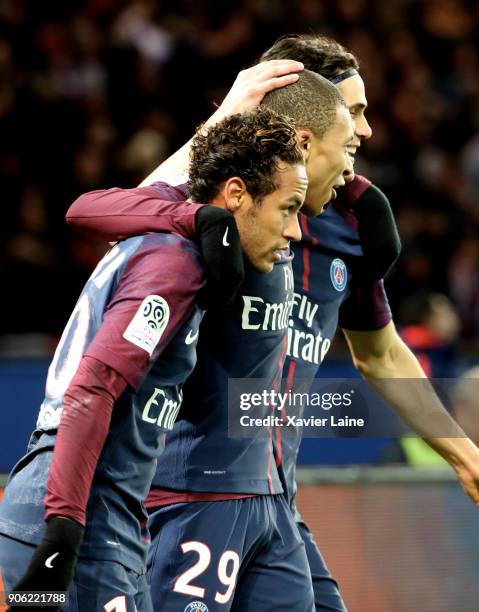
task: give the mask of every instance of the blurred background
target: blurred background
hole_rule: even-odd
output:
[[[0,322],[1,472],[6,472],[23,452],[41,399],[46,366],[83,283],[106,247],[72,234],[63,222],[66,208],[82,192],[98,188],[135,186],[161,161],[181,145],[222,99],[238,71],[250,65],[280,34],[316,32],[334,37],[358,56],[369,102],[368,117],[374,137],[363,146],[355,168],[383,189],[392,203],[403,242],[403,254],[386,284],[395,319],[429,375],[439,377],[458,377],[479,362],[479,2],[472,0],[234,0],[72,0],[66,1],[0,0],[0,183],[3,195],[0,249],[0,270],[3,285]],[[315,521],[325,502],[335,522],[322,533],[348,534],[325,546],[338,576],[346,574],[346,598],[352,611],[477,611],[479,560],[468,543],[479,544],[456,527],[445,548],[428,549],[448,528],[447,515],[461,515],[461,525],[477,525],[477,515],[448,475],[419,478],[422,488],[389,474],[395,494],[357,483],[366,477],[353,475],[350,484],[313,485],[309,471],[300,502]],[[384,452],[371,440],[305,441],[300,458],[306,464],[374,464],[384,460]],[[373,510],[376,517],[389,517],[390,537],[403,534],[409,544],[392,559],[384,556],[368,518]],[[339,339],[321,371],[326,378],[356,375]],[[429,563],[445,555],[458,561],[453,579],[448,564],[437,565],[429,583],[424,577],[425,565],[412,562],[422,550]],[[392,564],[384,594],[370,590],[361,564],[370,563],[370,577],[388,569],[387,558]],[[436,507],[431,523],[417,517],[417,507]],[[363,520],[351,527],[352,508]],[[347,557],[353,541],[356,557]],[[477,402],[468,398],[471,412]]]
[[[461,353],[478,352],[479,326],[479,3],[465,0],[390,0],[381,3],[362,0],[127,0],[72,0],[66,1],[0,0],[0,182],[3,194],[0,253],[0,269],[7,294],[2,301],[1,334],[44,334],[55,337],[63,328],[78,292],[102,249],[71,234],[64,224],[64,211],[81,192],[103,187],[136,185],[156,165],[189,138],[195,126],[207,117],[222,99],[239,70],[251,64],[280,35],[292,32],[319,32],[336,38],[359,57],[369,102],[368,116],[374,136],[362,149],[356,168],[375,182],[390,196],[404,245],[402,258],[388,281],[388,292],[397,320],[401,320],[401,308],[420,289],[448,295],[460,320],[456,336]],[[15,339],[18,351],[28,344]],[[33,350],[42,346],[36,337]]]

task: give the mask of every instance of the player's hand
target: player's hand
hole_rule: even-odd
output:
[[[25,574],[14,587],[12,591],[67,591],[72,580],[80,546],[83,537],[84,529],[81,525],[72,520],[54,516],[48,521],[45,536],[35,551]],[[57,610],[58,606],[42,607],[43,610]],[[15,606],[11,612],[24,608]],[[24,610],[36,609],[30,606]]]
[[[196,216],[196,224],[200,249],[204,262],[207,282],[197,299],[200,307],[207,309],[224,307],[233,300],[244,278],[244,265],[243,254],[238,231],[234,217],[229,211],[212,205],[206,205],[200,208]]]
[[[270,60],[256,65],[240,72],[227,95],[218,109],[206,123],[206,127],[212,125],[230,115],[252,110],[260,104],[264,96],[269,92],[297,81],[299,77],[298,73],[304,69],[303,63],[292,60]]]
[[[477,507],[479,507],[479,452],[478,454],[478,460],[469,464],[462,464],[457,466],[453,466],[453,468],[461,485],[466,493]]]

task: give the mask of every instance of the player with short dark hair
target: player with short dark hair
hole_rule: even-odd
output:
[[[322,138],[335,120],[336,108],[339,104],[344,105],[337,90],[327,87],[324,81],[321,88],[321,105],[318,105],[318,99],[313,93],[314,91],[310,84],[313,80],[317,80],[317,75],[309,70],[303,70],[297,82],[289,87],[276,89],[268,93],[261,103],[266,107],[280,114],[295,118],[296,128],[306,128],[312,131],[317,137]]]
[[[345,334],[355,366],[396,412],[451,464],[467,493],[478,505],[479,451],[456,426],[431,389],[422,382],[426,376],[414,355],[402,341],[396,330],[390,313],[382,279],[399,254],[400,244],[389,202],[383,192],[364,177],[358,176],[338,192],[338,198],[319,217],[302,218],[303,239],[295,248],[295,287],[299,302],[319,306],[311,326],[293,310],[295,324],[284,372],[288,385],[294,388],[294,380],[314,378],[327,350],[321,351],[321,361],[315,364],[301,344],[294,349],[297,334],[322,336],[322,347],[329,345],[339,324]],[[367,100],[357,58],[337,42],[327,37],[314,35],[291,35],[280,38],[261,57],[261,62],[287,58],[296,60],[335,83],[348,105],[355,128],[355,136],[350,149],[352,157],[364,141],[371,137],[372,132],[365,116]],[[316,610],[345,610],[337,586],[330,575],[310,531],[301,518],[296,508],[295,462],[302,434],[299,430],[296,437],[279,435],[276,456],[280,461],[283,484],[306,547],[314,585]],[[442,418],[455,437],[434,438],[421,414],[420,406],[427,407],[435,417]],[[417,399],[412,405],[406,388],[399,398],[391,386],[380,382],[392,378],[421,379],[421,383],[410,388]],[[327,274],[337,260],[345,263],[346,281],[340,286],[327,280]],[[360,257],[354,257],[354,244],[360,247]],[[323,210],[317,205],[312,212],[317,214]]]
[[[149,541],[144,504],[167,433],[172,429],[182,403],[182,385],[195,366],[199,324],[205,312],[199,307],[200,292],[205,283],[204,270],[196,245],[174,233],[155,233],[122,240],[105,255],[87,282],[61,338],[49,370],[44,401],[25,456],[13,468],[0,509],[0,562],[6,591],[66,591],[74,575],[69,604],[62,610],[97,610],[148,611],[152,607],[144,570]],[[223,258],[242,258],[237,233],[248,262],[258,275],[271,270],[291,241],[300,239],[297,215],[308,185],[302,156],[291,121],[265,109],[229,117],[194,139],[190,189],[194,193],[201,181],[212,206],[232,212],[222,216],[222,242],[213,246]],[[175,198],[174,189],[160,183],[142,191],[142,197]],[[211,159],[221,160],[220,176],[211,171]]]
[[[299,61],[308,69],[322,76],[335,84],[346,78],[359,70],[359,63],[356,57],[338,42],[328,37],[314,34],[305,34],[301,35],[289,34],[281,37],[268,49],[261,56],[259,62],[289,58]]]

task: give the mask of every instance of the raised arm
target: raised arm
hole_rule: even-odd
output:
[[[233,114],[251,110],[259,105],[266,94],[273,90],[295,82],[298,78],[298,73],[305,68],[302,63],[292,60],[272,60],[255,65],[240,72],[222,103],[211,117],[203,124],[208,127],[217,123],[226,117]],[[142,182],[141,186],[150,185],[155,182],[175,179],[179,181],[184,180],[189,164],[189,156],[191,144],[190,140],[159,166]]]
[[[66,216],[67,222],[78,231],[88,236],[108,241],[116,241],[129,236],[158,231],[173,231],[187,238],[193,237],[202,229],[198,227],[198,214],[201,209],[201,205],[184,202],[187,198],[185,186],[189,161],[190,141],[145,179],[139,188],[98,190],[81,195],[70,207]],[[287,60],[271,60],[240,72],[230,91],[219,108],[207,121],[205,125],[213,125],[228,115],[252,109],[260,103],[265,94],[274,89],[292,83],[298,79],[297,72],[303,69],[303,63]]]

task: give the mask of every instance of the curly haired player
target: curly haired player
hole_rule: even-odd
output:
[[[164,447],[165,436],[172,428],[182,403],[182,385],[195,367],[198,330],[203,314],[204,269],[195,244],[175,234],[155,233],[129,238],[117,244],[103,258],[87,282],[66,327],[49,368],[45,397],[26,454],[12,470],[0,511],[0,562],[6,591],[66,591],[69,587],[70,602],[62,610],[151,610],[151,601],[144,573],[149,540],[144,502]],[[241,259],[240,241],[247,260],[259,276],[270,271],[289,242],[300,238],[297,215],[308,187],[304,164],[292,123],[267,109],[231,116],[197,137],[192,148],[190,193],[204,194],[212,206],[232,212],[232,217],[220,214],[223,240],[215,246],[224,258]],[[161,184],[145,190],[147,196],[171,198],[175,190]]]

